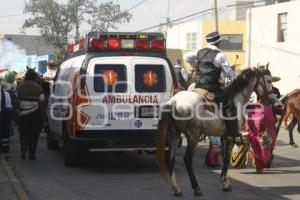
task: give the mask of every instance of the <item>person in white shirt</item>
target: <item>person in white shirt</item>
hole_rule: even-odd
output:
[[[215,100],[222,110],[227,130],[228,139],[234,143],[238,144],[242,143],[242,139],[241,135],[238,130],[237,111],[232,98],[231,94],[229,94],[224,90],[223,86],[220,82],[221,77],[221,73],[223,73],[225,80],[234,78],[235,74],[230,65],[224,54],[220,49],[221,39],[221,35],[217,32],[213,32],[206,35],[206,40],[208,44],[205,48],[199,50],[196,55],[194,52],[190,54],[185,57],[186,61],[193,67],[196,73],[195,87],[204,89],[214,94]]]
[[[181,60],[180,59],[176,59],[176,62],[174,66],[175,73],[177,80],[178,81],[180,90],[186,90],[188,86],[187,83],[188,78],[188,74],[186,70],[182,67],[181,62]]]
[[[7,153],[9,150],[10,141],[9,139],[10,135],[10,131],[11,125],[10,127],[11,119],[11,111],[12,107],[11,100],[9,93],[5,91],[4,85],[3,83],[5,82],[0,81],[0,152],[1,152]]]

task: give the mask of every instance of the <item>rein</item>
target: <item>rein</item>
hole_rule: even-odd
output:
[[[254,91],[256,92],[258,99],[265,100],[269,95],[273,93],[273,91],[272,90],[268,91],[266,85],[265,81],[263,77],[264,75],[264,74],[257,72],[256,73],[256,82],[254,87]],[[257,91],[258,87],[260,84],[260,83],[263,85],[261,85],[263,89],[263,95],[260,95]],[[260,81],[260,78],[263,78],[263,80],[262,84]]]

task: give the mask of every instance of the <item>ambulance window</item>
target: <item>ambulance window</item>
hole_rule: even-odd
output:
[[[144,64],[137,64],[139,65],[135,65],[135,88],[137,92],[142,92],[140,93],[147,92],[165,92],[166,90],[166,83],[164,66],[162,65],[151,65],[147,64],[143,65]]]
[[[126,80],[127,82],[126,73],[126,66],[124,65],[104,64],[97,64],[99,65],[95,65],[94,74],[95,72],[94,83],[94,90],[97,92],[114,92],[123,93],[127,91],[127,87]]]

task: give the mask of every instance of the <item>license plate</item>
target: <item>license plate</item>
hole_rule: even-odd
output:
[[[155,106],[142,106],[137,110],[139,110],[138,115],[138,117],[143,118],[158,118],[158,110],[159,108]]]

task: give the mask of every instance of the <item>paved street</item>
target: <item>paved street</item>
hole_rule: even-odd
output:
[[[153,155],[130,153],[117,154],[113,153],[95,153],[91,154],[85,159],[86,164],[77,168],[68,168],[64,167],[61,151],[51,151],[46,149],[45,139],[40,140],[38,152],[38,160],[34,161],[22,161],[19,157],[19,149],[17,135],[15,135],[12,141],[12,149],[9,155],[9,163],[13,166],[13,170],[25,189],[31,200],[97,200],[101,199],[110,200],[115,200],[119,199],[126,200],[161,200],[176,199],[173,195],[168,184],[160,179],[157,168],[155,159]],[[210,170],[203,163],[203,158],[207,149],[207,143],[201,144],[199,148],[194,166],[204,195],[201,199],[253,199],[257,200],[262,199],[300,199],[300,148],[295,149],[287,145],[288,139],[286,131],[282,130],[275,151],[275,159],[272,168],[263,174],[256,174],[250,162],[247,169],[241,170],[231,170],[230,175],[234,189],[232,193],[225,193],[221,191],[221,186],[219,180],[219,174],[220,170]],[[182,148],[178,153],[177,174],[184,196],[177,199],[199,199],[194,197],[182,159],[183,153]],[[13,200],[17,199],[15,193],[11,184],[8,184],[8,179],[1,166],[0,171],[0,200]],[[300,144],[300,137],[297,133],[295,136],[297,144]]]

